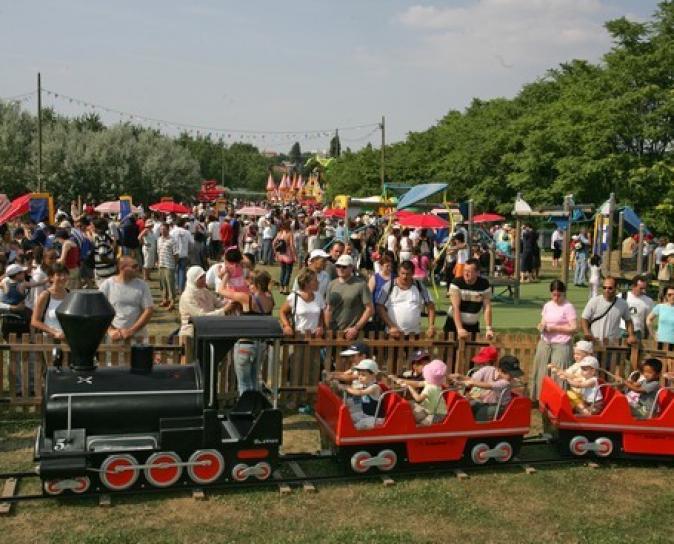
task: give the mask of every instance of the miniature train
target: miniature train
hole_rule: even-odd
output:
[[[261,392],[247,391],[230,410],[218,407],[217,385],[218,365],[241,337],[275,342],[273,362],[278,361],[278,346],[282,332],[277,320],[269,316],[194,317],[194,364],[154,366],[151,346],[133,346],[130,368],[95,366],[94,355],[115,313],[102,294],[95,291],[73,291],[56,311],[71,349],[68,369],[57,355],[54,366],[48,368],[44,382],[42,421],[37,433],[34,455],[46,494],[83,494],[90,491],[121,492],[134,489],[234,483],[269,479],[279,462],[283,422],[278,403],[278,368],[271,364],[273,403]],[[317,423],[335,458],[359,474],[374,469],[385,471],[426,463],[499,464],[513,460],[530,430],[531,400],[514,392],[511,401],[490,421],[475,421],[467,400],[455,391],[444,392],[447,414],[443,421],[427,426],[416,426],[409,402],[396,392],[388,389],[380,399],[386,418],[371,430],[356,430],[343,399],[325,384],[319,384],[315,408]],[[565,392],[551,378],[545,378],[539,404],[546,426],[565,453],[580,456],[591,453],[599,457],[630,455],[674,457],[674,410],[671,390],[661,389],[653,416],[645,420],[632,417],[623,394],[607,387],[603,411],[592,417],[574,415]]]

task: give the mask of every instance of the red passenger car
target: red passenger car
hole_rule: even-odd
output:
[[[652,412],[646,419],[635,418],[632,414],[625,395],[608,384],[602,384],[603,407],[598,414],[590,416],[580,416],[574,413],[569,399],[565,391],[551,377],[545,377],[539,401],[539,408],[543,415],[546,430],[551,431],[563,452],[578,456],[584,455],[590,452],[599,457],[620,456],[660,456],[669,457],[674,456],[674,393],[669,389],[664,388],[659,390]]]
[[[524,436],[530,431],[531,400],[513,392],[512,399],[500,416],[490,421],[475,421],[468,401],[455,391],[445,391],[444,396],[447,407],[447,415],[442,422],[426,426],[416,426],[410,403],[394,391],[386,390],[380,401],[385,418],[382,423],[371,429],[358,430],[354,427],[350,413],[341,396],[337,394],[326,384],[319,384],[315,413],[323,435],[341,459],[348,461],[355,472],[365,473],[373,466],[385,472],[404,462],[411,464],[462,461],[483,464],[492,459],[500,463],[507,462],[518,452]]]

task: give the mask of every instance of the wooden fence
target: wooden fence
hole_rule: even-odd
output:
[[[347,362],[338,353],[353,343],[330,333],[326,338],[313,338],[299,335],[282,339],[279,372],[282,402],[289,408],[312,400],[323,371],[346,369]],[[46,343],[41,335],[32,336],[25,335],[20,338],[11,335],[8,343],[0,344],[0,406],[34,407],[41,404],[44,369],[53,363],[52,349],[62,347],[67,362],[69,347],[65,344]],[[373,355],[382,371],[388,374],[401,374],[407,367],[408,356],[417,349],[424,349],[447,364],[451,372],[465,373],[470,366],[470,359],[484,346],[490,344],[483,337],[459,342],[451,335],[438,335],[431,339],[421,336],[406,337],[397,340],[372,333],[364,339],[372,349]],[[653,356],[662,359],[666,370],[674,371],[674,346],[660,345],[650,342],[631,347],[622,341],[595,347],[603,368],[613,371],[636,367],[643,358]],[[500,334],[492,343],[502,353],[517,356],[527,377],[531,375],[538,338],[536,334]],[[98,351],[99,366],[128,366],[130,357],[130,343],[101,344]],[[155,348],[155,364],[180,364],[184,350],[180,345],[169,342],[167,338],[150,336],[149,341]],[[231,358],[229,355],[220,367],[219,396],[227,402],[236,397],[236,379]],[[268,379],[269,364],[263,363],[263,378]]]

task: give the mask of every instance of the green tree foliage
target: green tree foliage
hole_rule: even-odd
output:
[[[633,206],[656,231],[674,232],[674,164],[672,146],[674,133],[674,1],[661,2],[651,22],[635,23],[623,18],[607,22],[606,27],[613,39],[613,45],[599,66],[578,59],[564,63],[525,87],[513,99],[474,100],[464,112],[451,111],[436,125],[423,132],[409,134],[404,142],[386,146],[386,172],[388,180],[410,183],[444,181],[449,184],[451,199],[473,198],[478,210],[510,211],[518,191],[533,205],[559,205],[565,194],[574,193],[576,202],[600,204],[614,191],[618,201]],[[379,155],[369,146],[356,153],[344,152],[328,174],[329,194],[367,195],[379,193]]]
[[[289,161],[298,167],[303,163],[303,158],[301,150],[300,142],[295,142],[292,146],[290,150],[288,155]]]
[[[337,132],[330,141],[329,154],[330,157],[337,158],[341,155],[341,143]]]

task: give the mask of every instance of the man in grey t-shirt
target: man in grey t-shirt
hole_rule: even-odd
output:
[[[138,277],[139,266],[136,260],[130,257],[121,257],[118,266],[119,272],[114,276],[105,280],[100,287],[100,291],[103,292],[115,311],[115,316],[108,332],[110,339],[114,341],[123,340],[136,336],[146,336],[145,326],[150,320],[153,313],[153,302],[150,290],[147,284]]]
[[[353,261],[350,255],[341,255],[335,264],[338,277],[329,284],[326,295],[325,319],[330,329],[334,331],[344,331],[346,339],[351,340],[355,339],[372,315],[374,311],[371,292],[363,278],[353,276]]]
[[[605,339],[616,340],[621,338],[621,319],[624,320],[628,335],[627,340],[630,344],[637,342],[629,308],[625,300],[616,296],[617,283],[614,277],[608,276],[602,281],[602,294],[594,297],[589,300],[582,313],[581,325],[586,340],[594,340],[601,341]]]

